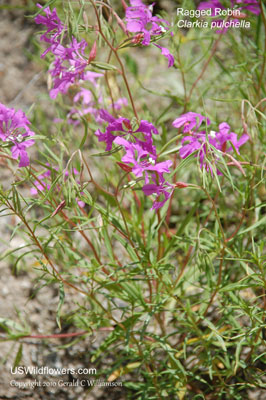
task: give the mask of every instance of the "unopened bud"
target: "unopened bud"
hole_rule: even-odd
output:
[[[125,120],[123,120],[122,123],[123,128],[128,131],[132,131],[132,127],[129,121]]]
[[[143,33],[141,33],[132,38],[132,43],[137,44],[141,43],[144,36]]]
[[[54,211],[51,216],[52,217],[59,213],[65,206],[66,204],[65,200],[63,200]]]
[[[88,30],[88,24],[89,26],[88,22],[88,18],[86,13],[84,10],[83,15],[83,19],[85,26],[86,30]]]
[[[121,170],[122,169],[126,172],[132,172],[132,168],[129,166],[123,163],[119,162],[116,163],[120,166]]]
[[[183,182],[176,182],[175,185],[176,188],[184,188],[188,187],[188,184]]]
[[[97,48],[97,44],[96,41],[95,41],[91,49],[89,56],[88,63],[89,63],[95,59],[96,57]]]

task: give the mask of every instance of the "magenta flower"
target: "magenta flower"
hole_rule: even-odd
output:
[[[174,64],[174,57],[167,48],[161,46],[157,44],[154,44],[154,46],[159,47],[157,48],[161,49],[161,54],[167,58],[168,60],[168,68],[172,67]]]
[[[93,96],[91,91],[85,88],[83,88],[81,87],[78,93],[75,95],[73,99],[74,103],[76,103],[80,100],[81,100],[83,105],[87,105],[91,104],[92,100],[93,100]]]
[[[194,129],[199,129],[199,128],[204,121],[205,126],[206,125],[210,125],[210,120],[200,114],[193,112],[189,112],[187,113],[182,115],[173,121],[172,125],[176,128],[181,128],[183,125],[183,132],[185,133],[189,132]]]
[[[200,164],[201,169],[204,167],[207,171],[211,171],[213,173],[212,169],[210,168],[209,163],[205,161],[208,153],[213,153],[211,149],[208,145],[206,136],[206,132],[203,131],[198,133],[194,132],[189,136],[184,137],[181,142],[182,145],[179,151],[180,157],[184,159],[188,157],[192,153],[196,152],[195,157],[198,157]],[[216,142],[210,135],[208,138],[210,144],[215,146]],[[218,170],[217,173],[221,174]]]
[[[45,7],[44,11],[46,15],[45,16],[39,15],[35,18],[35,22],[46,26],[47,30],[42,36],[41,34],[40,40],[50,44],[51,46],[46,50],[44,52],[40,57],[44,57],[49,51],[53,52],[60,43],[60,37],[62,33],[65,29],[63,22],[59,18],[57,14],[56,7],[51,11],[49,7]],[[43,7],[39,4],[36,5],[40,8]]]
[[[34,182],[34,186],[36,187],[31,188],[30,191],[32,195],[37,195],[39,191],[40,192],[49,190],[51,186],[47,181],[47,177],[48,179],[51,175],[51,172],[52,171],[48,170],[46,172],[38,176],[38,180],[35,180]],[[48,164],[47,164],[48,166],[50,165]]]
[[[53,87],[50,92],[50,97],[54,99],[57,97],[58,93],[67,93],[69,87],[75,84],[79,84],[81,80],[84,81],[90,81],[96,86],[96,79],[103,75],[90,71],[85,71],[85,69],[89,63],[92,56],[92,54],[88,60],[84,54],[87,44],[84,39],[79,42],[73,37],[71,43],[65,47],[60,43],[60,37],[65,29],[63,24],[58,17],[55,9],[51,12],[49,7],[44,9],[46,16],[37,16],[35,19],[36,23],[45,25],[47,28],[47,32],[40,39],[51,44],[51,46],[41,55],[43,56],[47,54],[47,52],[51,51],[55,57],[55,59],[50,70],[53,81]],[[92,49],[95,54],[95,43]]]
[[[111,107],[109,108],[114,107],[114,109],[118,111],[119,109],[120,111],[122,107],[127,106],[128,106],[128,101],[127,99],[123,97],[124,98],[119,98],[118,100],[114,102],[114,104],[110,106]]]
[[[137,130],[133,130],[129,119],[121,117],[117,118],[117,119],[110,114],[105,110],[102,109],[100,112],[100,117],[105,121],[109,123],[104,133],[99,129],[95,133],[95,134],[100,142],[106,142],[106,151],[110,151],[112,148],[112,144],[116,138],[116,137],[129,135],[145,150],[153,154],[156,154],[156,150],[153,144],[152,134],[158,134],[158,130],[152,124],[145,120],[141,121]],[[138,133],[142,133],[144,137],[144,141],[142,141],[135,135]],[[121,135],[116,135],[112,133],[117,132],[123,133]]]
[[[138,178],[144,178],[145,183],[142,189],[145,195],[149,196],[156,193],[156,199],[153,204],[152,209],[160,209],[170,197],[175,187],[164,180],[164,173],[170,173],[169,169],[172,165],[172,161],[168,160],[162,162],[156,163],[156,156],[143,149],[139,144],[135,143],[129,142],[122,137],[116,137],[114,141],[115,143],[124,147],[125,155],[121,158],[125,165],[120,163],[124,170],[127,164],[130,166],[127,172],[131,172]],[[153,183],[149,183],[151,179]]]
[[[92,83],[94,86],[95,87],[96,87],[98,83],[97,84],[97,79],[103,76],[105,74],[100,73],[97,73],[92,71],[88,71],[84,72],[84,81],[88,81]]]
[[[88,114],[93,116],[97,122],[101,122],[100,114],[100,110],[96,108],[96,103],[93,95],[91,91],[85,88],[80,88],[80,90],[74,97],[72,102],[77,103],[81,102],[82,108],[80,109],[73,107],[67,115],[68,119],[68,123],[75,125],[78,125],[80,122],[79,118],[88,115]]]
[[[87,47],[87,43],[84,39],[79,43],[74,37],[68,47],[60,45],[54,50],[55,60],[53,63],[53,67],[50,71],[51,75],[53,79],[53,88],[50,92],[50,98],[56,98],[59,92],[64,94],[68,92],[69,87],[76,83],[79,83],[80,80],[90,80],[91,76],[85,73],[85,69],[88,64],[87,60],[84,55],[85,48]]]
[[[247,10],[256,15],[259,15],[261,11],[260,7],[259,2],[258,0],[231,0],[232,6],[232,7],[236,5],[240,5],[240,9],[243,10]]]
[[[223,152],[228,152],[233,150],[231,145],[228,149],[227,146],[227,142],[231,142],[236,150],[239,155],[239,148],[240,147],[249,140],[249,136],[247,134],[243,134],[238,141],[237,134],[233,132],[230,132],[230,126],[225,122],[224,122],[219,125],[219,132],[216,132],[213,134],[215,142],[214,146],[219,150]]]
[[[168,29],[169,22],[156,16],[152,16],[153,5],[148,6],[148,5],[143,4],[141,0],[130,0],[131,6],[126,8],[126,22],[128,31],[134,33],[143,33],[143,38],[142,45],[149,45],[152,37],[160,35]]]
[[[19,166],[20,167],[25,167],[29,165],[30,163],[27,151],[26,152],[27,147],[33,146],[32,145],[36,142],[33,140],[28,140],[22,143],[13,143],[14,145],[11,149],[12,157],[15,159],[20,159]]]
[[[141,121],[138,129],[133,130],[129,119],[121,117],[116,119],[106,111],[101,109],[101,118],[109,123],[104,134],[99,129],[94,133],[98,136],[98,140],[106,142],[106,151],[111,150],[113,142],[118,145],[124,147],[125,153],[122,159],[123,163],[118,162],[118,164],[124,171],[131,172],[138,178],[143,178],[145,183],[143,187],[143,191],[145,195],[157,194],[156,199],[153,205],[152,209],[157,209],[163,206],[170,196],[174,187],[164,180],[164,173],[170,173],[170,168],[173,162],[169,160],[157,163],[156,148],[153,144],[152,134],[158,134],[157,130],[150,122],[143,120]],[[138,133],[142,133],[144,137],[144,141],[139,139]],[[123,133],[119,135],[112,134],[118,132]],[[149,183],[151,179],[153,183]]]
[[[130,2],[131,6],[126,8],[126,13],[127,31],[134,33],[138,33],[140,37],[137,41],[142,39],[142,44],[146,46],[150,44],[151,39],[166,32],[169,28],[169,22],[156,16],[152,16],[153,4],[149,6],[144,4],[143,4],[141,0],[131,0]],[[161,49],[161,54],[168,59],[168,67],[173,66],[174,62],[174,58],[167,48],[154,44],[157,47]]]
[[[143,147],[137,143],[133,143],[129,142],[122,137],[116,137],[114,141],[115,143],[124,147],[126,154],[122,157],[122,161],[126,164],[133,164],[132,171],[137,178],[145,176],[144,177],[146,185],[149,181],[148,172],[156,172],[159,177],[163,178],[163,173],[170,173],[169,169],[173,162],[169,160],[162,162],[156,164],[156,156],[143,149]]]
[[[174,188],[174,186],[165,181],[158,184],[145,184],[142,188],[143,191],[146,196],[149,196],[153,194],[156,194],[156,198],[154,202],[153,203],[151,210],[156,210],[162,207],[172,195]]]
[[[29,128],[30,123],[23,111],[21,110],[16,111],[16,110],[12,108],[8,108],[4,105],[0,103],[0,137],[4,142],[8,142],[13,145],[11,148],[12,157],[16,159],[20,158],[19,167],[24,167],[29,165],[29,160],[28,155],[26,149],[34,144],[36,142],[32,139],[29,139],[35,134]]]
[[[50,164],[48,163],[46,164],[49,169],[37,177],[39,179],[34,181],[34,185],[35,187],[30,189],[31,194],[33,195],[37,195],[40,190],[40,192],[44,191],[49,190],[51,186],[48,182],[51,176],[51,173]],[[52,168],[56,171],[57,171],[60,169],[57,167]]]
[[[249,138],[247,134],[242,135],[239,140],[234,132],[230,132],[230,126],[224,122],[219,125],[219,132],[212,131],[208,134],[204,131],[197,132],[191,129],[198,129],[204,120],[205,120],[208,126],[211,122],[202,115],[190,112],[181,116],[174,121],[173,124],[177,129],[183,126],[183,132],[185,133],[189,132],[191,134],[183,137],[181,143],[182,145],[179,151],[180,157],[184,159],[194,152],[197,152],[195,156],[199,158],[201,168],[205,168],[208,172],[209,170],[213,173],[212,169],[209,164],[205,161],[208,153],[212,155],[215,162],[219,159],[211,147],[212,146],[223,153],[232,151],[233,149],[230,143],[232,143],[239,155],[239,149]],[[216,170],[218,174],[222,173],[218,170]],[[227,147],[227,142],[229,142],[229,147]]]
[[[174,187],[165,181],[164,176],[165,173],[170,173],[170,168],[173,162],[169,160],[157,163],[156,149],[153,143],[152,134],[158,134],[157,130],[150,122],[142,120],[137,130],[133,130],[130,120],[122,117],[116,119],[106,111],[101,109],[101,118],[109,123],[104,134],[99,129],[94,133],[98,136],[98,140],[106,142],[106,151],[111,150],[113,142],[118,145],[124,147],[125,153],[122,159],[123,163],[119,162],[117,163],[124,171],[131,172],[138,178],[143,178],[145,183],[143,187],[143,191],[146,196],[154,193],[158,195],[151,209],[157,209],[163,206],[170,196]],[[140,140],[138,133],[144,134],[144,141]],[[114,135],[113,132],[119,132],[123,135]],[[151,185],[150,178],[153,182]],[[159,201],[162,197],[164,198]]]
[[[199,150],[200,152],[200,156],[201,156],[205,157],[205,153],[203,145],[206,141],[205,133],[201,133],[193,133],[192,135],[183,137],[181,142],[182,146],[179,151],[180,155],[180,157],[184,159],[194,152]]]
[[[57,97],[58,93],[66,94],[70,86],[74,85],[78,85],[83,81],[90,81],[95,87],[97,84],[97,79],[104,75],[91,71],[84,71],[88,64],[88,61],[84,54],[87,44],[84,39],[79,42],[73,37],[72,42],[66,47],[59,45],[57,47],[54,51],[55,59],[53,63],[53,67],[50,71],[53,81],[53,88],[50,92],[50,97],[54,99]]]

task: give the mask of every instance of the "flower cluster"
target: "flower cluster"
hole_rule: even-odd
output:
[[[87,44],[84,38],[80,43],[74,38],[72,38],[72,42],[66,47],[59,44],[53,52],[55,59],[52,68],[50,69],[50,73],[53,79],[53,88],[50,92],[50,97],[54,99],[60,93],[66,94],[70,86],[77,84],[79,85],[81,80],[84,81],[89,79],[85,70],[88,64],[88,62],[84,54]]]
[[[100,112],[100,118],[104,121],[108,123],[107,129],[103,132],[99,129],[94,133],[98,138],[99,142],[106,142],[106,151],[110,151],[112,148],[112,144],[118,136],[129,136],[138,144],[145,150],[146,150],[152,154],[156,154],[155,146],[153,146],[152,134],[158,134],[158,130],[152,124],[145,120],[141,121],[139,126],[135,131],[132,127],[132,125],[129,119],[122,117],[116,118],[106,111],[103,108]],[[137,136],[138,133],[143,133],[144,137],[144,141],[140,140]],[[115,134],[115,132],[119,132],[123,134],[121,135]]]
[[[12,108],[8,108],[4,105],[0,103],[0,138],[5,142],[11,144],[11,149],[12,157],[16,159],[20,158],[19,167],[25,167],[29,165],[29,158],[26,149],[34,144],[34,140],[30,137],[34,136],[34,132],[30,131],[29,125],[30,123],[25,114],[21,109],[17,111]]]
[[[223,153],[233,151],[232,144],[239,155],[239,149],[245,142],[249,140],[249,135],[243,134],[238,140],[237,134],[231,131],[230,126],[225,122],[219,124],[219,132],[212,131],[208,134],[206,129],[205,130],[198,131],[200,127],[204,124],[206,128],[210,125],[210,120],[204,116],[193,112],[189,112],[182,115],[173,122],[173,126],[178,129],[182,128],[183,133],[187,134],[181,141],[182,145],[179,152],[181,158],[185,158],[196,151],[199,158],[201,168],[204,168],[212,173],[212,169],[206,161],[207,154],[212,154],[215,161],[219,160],[213,153],[211,146],[212,146]],[[222,173],[218,170],[216,170],[218,174]]]
[[[142,188],[144,194],[148,196],[152,194],[156,194],[156,199],[153,204],[152,209],[157,209],[163,206],[169,198],[174,190],[174,186],[167,182],[164,177],[164,173],[170,173],[169,169],[173,162],[169,160],[162,162],[157,162],[156,148],[153,143],[153,134],[158,134],[158,131],[153,124],[145,120],[141,120],[138,127],[134,129],[130,120],[122,117],[115,118],[105,110],[101,110],[100,117],[108,123],[105,133],[98,129],[95,133],[99,141],[106,143],[106,151],[111,151],[113,143],[123,147],[125,154],[122,158],[123,164],[118,164],[128,172],[132,172],[137,179],[143,179],[145,184]]]
[[[153,8],[153,4],[149,6],[143,4],[141,0],[130,0],[130,6],[126,8],[126,19],[127,29],[129,32],[141,34],[142,44],[148,46],[153,38],[161,35],[169,29],[169,22],[161,18],[152,15]],[[162,55],[168,59],[168,67],[173,66],[174,62],[174,58],[167,48],[161,46],[157,44],[153,44],[161,50]]]
[[[49,7],[44,9],[45,16],[36,16],[36,23],[46,25],[47,31],[40,37],[43,41],[49,44],[49,48],[44,52],[43,56],[50,51],[54,56],[54,60],[50,69],[50,73],[53,79],[53,87],[50,93],[51,98],[56,98],[59,93],[67,93],[70,87],[76,87],[73,96],[73,106],[68,115],[68,123],[75,125],[79,123],[77,117],[92,116],[100,126],[95,133],[99,141],[105,143],[107,151],[111,151],[114,143],[124,150],[124,154],[119,165],[124,170],[135,175],[134,185],[137,181],[143,181],[142,190],[146,196],[157,195],[151,209],[160,209],[171,196],[175,188],[187,187],[183,182],[172,184],[166,180],[165,174],[170,174],[171,160],[159,161],[156,149],[153,140],[153,135],[158,135],[158,131],[154,125],[146,120],[142,120],[138,123],[122,116],[115,117],[103,108],[99,107],[111,108],[115,111],[128,104],[124,97],[111,104],[106,104],[97,80],[103,75],[85,69],[96,56],[96,41],[93,45],[89,57],[84,56],[87,44],[84,39],[78,42],[76,38],[72,37],[71,43],[66,46],[62,44],[66,28],[57,15],[56,8],[52,12]],[[224,153],[231,152],[234,148],[239,154],[239,149],[248,139],[248,135],[244,134],[239,139],[226,122],[220,123],[218,132],[207,130],[211,123],[207,117],[192,111],[182,115],[173,122],[173,126],[185,134],[181,142],[180,155],[182,159],[195,152],[200,161],[200,166],[213,174],[213,167],[208,160],[209,154],[216,163],[219,159],[219,152]],[[169,29],[169,22],[152,14],[153,6],[144,5],[141,0],[130,0],[130,6],[126,8],[126,15],[127,31],[137,33],[137,37],[142,39],[142,44],[146,46],[157,39]],[[35,188],[31,190],[33,195],[41,191],[50,189],[51,171],[49,170],[39,176],[38,181],[34,182]],[[244,9],[259,14],[258,4],[257,0],[231,0],[232,6],[241,5],[240,9]],[[174,64],[174,58],[168,49],[153,43],[168,60],[168,68]],[[199,9],[210,8],[214,11],[214,7],[223,8],[219,0],[214,0],[210,2],[201,2]],[[25,154],[13,152],[21,155],[21,164],[25,164]],[[85,82],[89,82],[93,87],[92,91],[85,86]],[[24,146],[31,141],[23,141]],[[221,174],[218,169],[217,174]],[[105,125],[105,129],[101,128]]]
[[[79,125],[79,119],[89,114],[93,116],[98,123],[102,122],[99,116],[99,110],[96,105],[103,104],[103,97],[99,88],[97,81],[104,74],[86,70],[87,65],[96,57],[96,41],[93,45],[88,58],[84,55],[87,44],[84,39],[79,42],[73,36],[71,41],[67,46],[63,46],[62,42],[62,38],[67,29],[59,18],[56,9],[52,10],[48,7],[44,9],[45,16],[38,15],[35,19],[35,22],[46,26],[47,31],[39,38],[50,45],[42,55],[43,58],[50,51],[54,56],[54,60],[49,71],[53,81],[53,86],[50,92],[50,97],[55,99],[59,93],[66,94],[70,87],[75,87],[76,93],[73,99],[73,106],[67,116],[69,124]],[[127,99],[118,99],[112,106],[116,109],[120,109],[122,106],[127,104]],[[90,83],[93,87],[93,92],[84,86],[85,82]],[[97,90],[97,103],[95,97]]]
[[[131,6],[126,8],[126,15],[127,31],[135,33],[143,33],[143,38],[142,45],[149,45],[152,37],[160,35],[165,32],[168,28],[169,22],[156,16],[152,16],[153,5],[148,6],[143,4],[141,0],[131,0],[130,3]]]
[[[43,58],[48,52],[54,52],[56,48],[60,43],[60,38],[64,31],[65,27],[61,20],[59,18],[57,14],[56,8],[51,11],[49,7],[44,8],[45,16],[39,15],[35,19],[35,23],[44,25],[47,27],[47,31],[42,35],[41,34],[40,40],[50,44],[50,46],[46,49],[42,55]],[[43,7],[39,4],[36,5],[42,9]]]
[[[60,20],[55,9],[52,12],[48,6],[44,10],[46,17],[38,15],[35,19],[35,23],[46,25],[47,30],[41,37],[40,39],[50,44],[47,50],[41,55],[43,56],[50,52],[54,55],[55,58],[50,71],[53,81],[53,87],[50,92],[50,97],[54,99],[60,93],[66,94],[70,86],[75,84],[79,86],[81,82],[91,80],[92,76],[92,72],[84,70],[92,59],[92,56],[86,59],[85,50],[87,46],[87,43],[83,38],[79,43],[74,36],[70,43],[66,47],[61,44],[61,37],[66,28]],[[94,58],[96,55],[96,50],[94,45],[92,51]]]

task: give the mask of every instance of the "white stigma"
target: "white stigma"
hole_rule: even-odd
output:
[[[122,187],[124,188],[132,187],[138,182],[134,180],[133,180],[131,181],[127,184]]]

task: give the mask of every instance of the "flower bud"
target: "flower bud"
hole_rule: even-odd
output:
[[[180,181],[181,182],[176,182],[175,185],[176,188],[184,188],[188,187],[188,184]]]
[[[92,47],[89,55],[88,64],[96,58],[97,45],[96,41],[95,41]]]
[[[119,167],[125,171],[126,172],[132,172],[132,167],[129,166],[125,164],[120,162],[116,162],[119,166]]]

